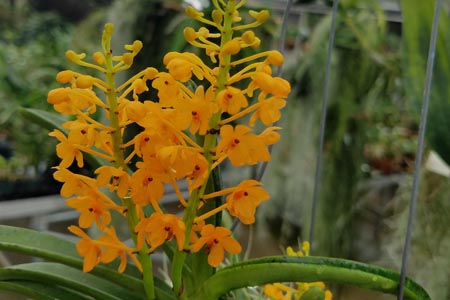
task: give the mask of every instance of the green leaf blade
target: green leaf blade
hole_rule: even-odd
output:
[[[30,280],[51,285],[59,285],[74,290],[92,297],[96,299],[114,300],[129,299],[143,299],[138,294],[116,284],[89,273],[85,273],[79,270],[57,263],[38,262],[34,263],[23,264],[0,269],[0,280]]]
[[[232,290],[248,286],[253,286],[276,282],[312,282],[321,281],[340,284],[350,285],[358,287],[392,294],[396,294],[399,284],[400,277],[398,273],[382,268],[348,260],[323,257],[293,257],[275,256],[258,259],[255,259],[235,264],[220,270],[216,274],[209,278],[197,293],[194,299],[203,300],[217,299],[222,295]],[[407,279],[405,287],[405,299],[424,300],[430,298],[424,289],[414,282]]]
[[[34,257],[39,257],[44,259],[61,263],[82,270],[83,259],[77,254],[75,244],[67,240],[51,234],[39,232],[33,230],[3,225],[0,225],[0,249],[27,254]],[[95,267],[91,273],[100,277],[108,280],[133,291],[144,294],[143,284],[139,272],[134,265],[128,264],[125,273],[119,273],[115,270],[103,265]],[[172,289],[165,283],[155,277],[156,292],[157,296],[166,297],[165,299],[175,299],[174,295],[169,292]]]
[[[21,295],[26,296],[32,299],[43,300],[95,300],[92,297],[79,293],[75,291],[58,286],[40,283],[38,282],[22,280],[11,280],[9,281],[0,281],[0,290],[12,292],[12,293]]]
[[[61,125],[68,120],[61,115],[43,110],[30,108],[19,108],[18,111],[22,116],[46,129],[50,130],[57,129],[61,131],[65,132]]]

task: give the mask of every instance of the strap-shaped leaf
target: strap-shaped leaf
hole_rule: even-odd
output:
[[[57,263],[41,262],[23,264],[0,269],[0,280],[29,280],[52,285],[57,285],[71,289],[83,294],[91,296],[96,299],[112,300],[143,299],[144,294],[137,293],[111,282],[89,273],[86,273],[74,268]]]
[[[322,257],[297,257],[275,256],[258,259],[249,260],[226,267],[220,270],[214,275],[207,280],[198,292],[193,298],[197,300],[213,300],[217,299],[222,295],[232,290],[248,286],[253,286],[276,282],[311,282],[322,281],[332,283],[350,285],[358,287],[387,293],[396,294],[399,284],[400,274],[386,269],[366,264],[348,260]],[[405,299],[416,300],[425,300],[430,298],[426,291],[416,283],[407,278],[405,288]]]
[[[28,298],[40,300],[95,300],[91,296],[85,295],[69,289],[54,285],[45,284],[37,282],[20,280],[12,280],[10,281],[0,281],[0,290],[4,291],[8,291],[20,295],[27,296]]]
[[[51,234],[39,232],[33,230],[3,225],[0,225],[0,249],[27,254],[31,256],[38,257],[57,262],[80,269],[82,269],[83,261],[76,251],[75,245],[71,242],[67,240]],[[144,294],[143,284],[139,272],[134,265],[128,264],[126,273],[122,274],[106,266],[100,265],[94,268],[91,273],[134,291]],[[157,278],[155,278],[156,294],[167,299],[173,299],[175,298],[169,286],[165,283]]]
[[[20,108],[18,111],[27,119],[49,130],[57,129],[66,132],[60,125],[68,120],[62,116],[62,115],[42,110],[38,109],[26,108]]]

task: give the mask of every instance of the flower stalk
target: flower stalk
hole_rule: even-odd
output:
[[[109,114],[110,126],[114,129],[110,133],[112,137],[112,143],[114,160],[113,162],[115,167],[127,170],[128,166],[125,162],[124,157],[122,128],[120,126],[117,96],[116,90],[115,75],[116,71],[114,69],[112,51],[110,47],[112,33],[112,29],[108,24],[105,29],[104,47],[105,63],[106,71],[107,101],[109,109]],[[152,300],[155,299],[155,294],[153,276],[152,262],[150,257],[148,254],[148,248],[146,244],[138,251],[138,257],[142,267],[142,275],[144,284],[144,288],[148,300]],[[136,234],[134,230],[139,221],[135,205],[129,197],[123,197],[121,200],[126,208],[126,216],[132,238],[136,246],[137,243]]]

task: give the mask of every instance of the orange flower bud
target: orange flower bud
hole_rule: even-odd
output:
[[[244,43],[245,42],[247,44],[251,44],[253,43],[255,39],[255,35],[253,31],[249,30],[249,31],[244,32],[241,37]]]
[[[249,13],[251,16],[255,18],[257,22],[262,23],[263,23],[269,18],[270,14],[268,10],[262,10],[259,12],[251,10],[250,9]]]
[[[190,18],[195,19],[203,16],[204,14],[200,12],[193,7],[192,6],[188,6],[186,9],[186,15]]]
[[[203,38],[208,38],[209,34],[209,30],[205,27],[200,27],[198,31],[198,36],[205,37]]]
[[[51,90],[48,94],[47,99],[48,103],[53,104],[58,104],[62,102],[70,100],[69,99],[68,94],[69,88],[58,88]]]
[[[79,62],[83,59],[84,59],[86,55],[84,53],[80,54],[76,54],[74,51],[70,50],[68,50],[65,55],[67,60],[68,60],[74,63],[78,63]]]
[[[188,81],[191,78],[192,74],[192,68],[190,64],[190,63],[185,60],[179,58],[175,58],[170,60],[166,67],[169,71],[170,75],[175,79],[184,82]]]
[[[237,39],[233,39],[228,42],[223,46],[222,51],[223,54],[232,55],[239,53],[239,52],[241,49],[241,47],[239,42]]]
[[[196,31],[191,27],[186,27],[184,30],[184,36],[187,42],[192,42],[196,39],[198,35]]]
[[[259,38],[255,37],[255,39],[252,45],[253,48],[258,48],[260,46],[261,42],[261,40]]]
[[[56,77],[57,82],[62,83],[70,83],[74,78],[73,72],[69,70],[65,70],[58,73]]]
[[[123,61],[125,65],[129,66],[133,64],[134,59],[134,55],[131,53],[124,53],[122,57],[122,61]]]
[[[284,58],[282,54],[278,51],[275,50],[271,51],[270,51],[268,56],[267,59],[268,63],[273,64],[271,65],[279,66],[283,64]]]
[[[113,33],[114,29],[114,25],[111,23],[106,23],[104,27],[105,34],[107,34],[111,35]]]
[[[144,92],[149,90],[144,81],[145,80],[140,79],[136,79],[132,84],[134,93],[136,94],[140,94]]]
[[[95,52],[93,55],[93,61],[98,64],[100,65],[104,65],[106,60],[105,59],[105,55],[104,57],[103,53],[99,52]]]
[[[86,75],[81,75],[83,76],[79,76],[76,81],[76,86],[79,88],[85,89],[92,88],[93,82],[94,84],[94,79],[92,76]]]
[[[212,11],[212,18],[213,22],[217,24],[221,24],[223,19],[223,13],[220,11],[216,9]]]
[[[143,43],[141,41],[137,40],[135,40],[132,45],[125,45],[124,49],[131,51],[135,53],[138,53],[143,47]]]
[[[154,67],[150,67],[145,69],[144,78],[142,79],[147,80],[151,80],[155,78],[158,73],[157,69],[153,68]]]

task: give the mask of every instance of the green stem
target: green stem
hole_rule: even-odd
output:
[[[186,209],[183,216],[183,220],[186,226],[186,239],[184,247],[189,248],[190,237],[193,223],[197,213],[197,209],[199,205],[200,199],[204,194],[210,180],[210,178],[208,178],[200,189],[192,192]],[[182,273],[183,268],[182,267],[185,262],[186,254],[184,251],[177,251],[174,255],[172,263],[172,278],[174,290],[181,299],[185,299],[185,291],[183,290]],[[235,0],[227,1],[227,6],[225,9],[223,32],[221,38],[221,44],[220,48],[222,49],[224,45],[232,39],[233,32],[232,28],[233,22],[233,13],[235,10],[236,4]],[[231,55],[226,54],[220,54],[219,63],[219,70],[217,78],[217,83],[216,96],[221,90],[225,89],[226,81],[228,77],[230,68]],[[212,172],[211,167],[213,163],[213,158],[211,152],[215,148],[217,141],[215,134],[207,134],[205,137],[203,147],[203,152],[209,164],[209,173],[211,177]],[[210,128],[218,129],[221,116],[221,112],[220,111],[213,115],[210,121]],[[203,263],[207,263],[205,260]]]
[[[115,74],[113,71],[113,67],[112,54],[109,48],[109,43],[107,43],[106,56],[106,66],[107,70],[106,75],[106,82],[108,87],[107,94],[109,109],[110,126],[115,129],[111,134],[112,140],[114,161],[114,165],[121,168],[126,171],[127,167],[124,158],[122,131],[119,124],[117,96],[115,86]],[[149,300],[155,299],[155,292],[153,276],[152,262],[149,254],[148,253],[148,247],[144,242],[144,246],[139,251],[138,256],[142,266],[144,287],[147,298]],[[134,204],[131,198],[123,198],[122,202],[125,206],[127,210],[126,216],[130,232],[135,245],[137,244],[136,239],[136,234],[134,230],[139,221],[138,215]]]

